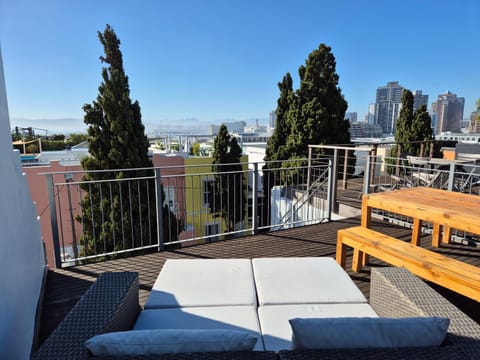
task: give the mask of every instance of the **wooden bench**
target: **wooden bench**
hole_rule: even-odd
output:
[[[368,254],[394,266],[403,267],[418,276],[480,302],[480,268],[442,255],[438,253],[425,249],[361,226],[338,230],[336,260],[342,267],[346,267],[346,251],[348,246],[354,249],[352,264],[352,269],[357,272],[366,264]]]

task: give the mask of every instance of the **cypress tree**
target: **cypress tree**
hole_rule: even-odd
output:
[[[128,79],[124,70],[120,42],[111,26],[107,25],[103,33],[98,31],[99,39],[104,48],[105,56],[100,57],[101,62],[108,65],[102,69],[102,80],[97,98],[91,104],[84,104],[84,121],[88,126],[88,139],[90,156],[80,161],[86,173],[83,180],[120,180],[114,183],[98,183],[81,185],[86,194],[82,201],[82,214],[77,218],[83,225],[83,236],[84,254],[88,255],[149,245],[152,239],[156,239],[155,184],[153,180],[141,180],[119,181],[125,178],[137,178],[153,175],[152,163],[148,156],[148,142],[141,119],[141,113],[138,101],[131,102]],[[169,213],[169,208],[164,206],[164,232],[171,232],[176,240],[176,217]],[[116,169],[133,169],[126,171],[112,171],[92,172],[96,170],[113,170]],[[162,190],[162,203],[165,198]]]
[[[425,148],[428,148],[429,141],[433,140],[433,134],[431,126],[431,118],[427,110],[426,105],[422,105],[416,110],[414,114],[414,118],[412,126],[412,131],[413,135],[412,137],[412,141],[425,141]],[[414,147],[415,154],[418,154],[420,150],[420,143],[415,143],[413,147]],[[425,154],[420,154],[421,157]]]
[[[300,84],[288,113],[288,121],[291,127],[287,142],[287,147],[291,158],[305,158],[308,154],[308,144],[350,144],[349,123],[345,118],[347,104],[338,85],[339,77],[336,72],[336,61],[330,47],[322,43],[318,48],[310,53],[304,66],[299,67]]]
[[[411,154],[415,154],[415,148],[413,144],[409,143],[410,141],[414,140],[413,136],[414,136],[412,128],[413,124],[414,116],[414,99],[413,95],[411,91],[405,88],[402,95],[402,103],[400,113],[398,118],[395,124],[395,143],[401,143],[402,151]],[[393,153],[392,154],[396,157],[397,150],[396,146],[392,148]]]
[[[240,164],[242,151],[235,137],[229,135],[227,127],[222,124],[214,141],[213,161],[212,170],[215,174],[215,178],[213,188],[210,192],[211,196],[209,203],[210,212],[216,217],[222,217],[225,221],[227,228],[227,232],[234,231],[236,224],[244,219],[246,211],[246,184],[241,163]]]

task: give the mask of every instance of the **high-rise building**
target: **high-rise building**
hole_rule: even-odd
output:
[[[276,118],[277,120],[276,111],[274,110],[270,112],[269,117],[269,127],[273,129],[274,128],[276,127]]]
[[[428,107],[428,95],[426,95],[422,94],[422,90],[416,90],[412,92],[414,99],[414,110],[417,110],[420,106],[424,105]]]
[[[370,124],[375,124],[375,103],[370,103],[372,104],[369,104],[367,117],[366,118],[367,123]]]
[[[477,110],[472,112],[470,117],[469,128],[469,133],[480,133],[480,109]]]
[[[345,115],[345,119],[347,119],[351,122],[349,123],[357,122],[357,112],[346,112]]]
[[[388,82],[386,86],[378,87],[376,93],[374,123],[380,125],[385,135],[386,134],[394,134],[395,130],[395,123],[399,115],[401,107],[401,99],[404,88],[397,82]]]
[[[457,95],[448,91],[444,94],[438,95],[437,101],[432,104],[432,111],[437,114],[436,133],[440,133],[449,131],[454,132],[460,132],[463,116],[465,99],[462,97],[457,97]]]

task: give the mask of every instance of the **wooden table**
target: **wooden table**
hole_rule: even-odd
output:
[[[425,187],[415,187],[364,195],[362,201],[362,213],[361,226],[370,227],[372,209],[379,209],[413,218],[412,244],[419,246],[422,225],[423,221],[431,222],[433,226],[432,246],[440,247],[440,232],[443,225],[443,243],[449,243],[452,229],[456,229],[475,234],[480,234],[480,196],[472,195]]]

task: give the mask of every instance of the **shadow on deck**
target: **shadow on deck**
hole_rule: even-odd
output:
[[[92,283],[102,272],[134,271],[139,273],[140,295],[140,304],[143,305],[166,259],[173,258],[235,258],[327,256],[335,258],[337,229],[359,225],[360,219],[356,217],[323,224],[307,226],[274,232],[242,237],[237,239],[193,246],[119,259],[49,271],[47,279],[39,337],[40,343],[44,341]],[[445,255],[480,267],[480,249],[456,244],[446,245],[439,249],[431,249],[431,236],[425,233],[422,237],[422,247],[437,251]],[[480,323],[479,303],[438,286],[431,285],[439,292],[472,318]],[[350,270],[351,262],[351,250],[347,258],[347,270],[350,276],[367,298],[369,297],[370,275],[370,267],[365,267],[361,273],[355,273]],[[374,221],[373,228],[376,230],[410,242],[411,230],[380,221]],[[386,264],[372,258],[370,266],[385,266]]]

